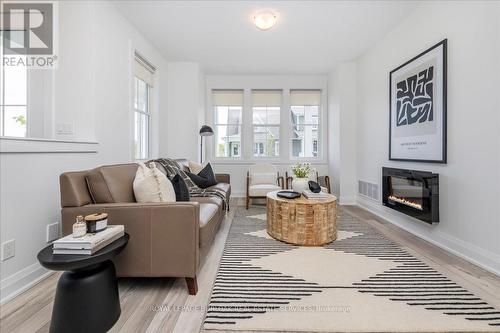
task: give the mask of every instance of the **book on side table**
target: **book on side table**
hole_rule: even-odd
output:
[[[305,190],[301,193],[308,199],[325,199],[330,198],[330,194],[323,192],[315,193],[309,190]]]
[[[71,235],[66,236],[53,242],[53,254],[60,254],[91,255],[110,244],[124,235],[124,225],[109,225],[106,229],[98,233],[88,233],[80,238],[75,238]]]

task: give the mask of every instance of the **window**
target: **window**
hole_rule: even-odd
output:
[[[28,69],[24,66],[2,66],[1,70],[0,113],[0,136],[27,137],[28,107]]]
[[[243,90],[212,90],[212,97],[215,116],[215,157],[241,157],[241,136],[243,101]]]
[[[280,120],[281,100],[282,92],[278,90],[252,90],[252,108],[254,153],[254,157],[279,157],[279,152]]]
[[[292,128],[291,131],[291,145],[292,157],[299,158],[303,157],[308,158],[318,158],[318,148],[321,143],[319,133],[319,121],[321,94],[321,90],[292,90],[290,93],[290,112]]]
[[[150,139],[151,117],[151,94],[153,87],[155,68],[141,56],[136,53],[135,62],[134,91],[135,96],[134,101],[134,159],[141,160],[150,158]]]

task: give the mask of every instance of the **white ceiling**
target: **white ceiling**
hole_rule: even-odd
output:
[[[328,73],[337,63],[355,59],[361,55],[372,45],[400,23],[417,5],[416,1],[129,1],[114,1],[116,6],[141,33],[158,48],[168,61],[195,61],[201,63],[206,73],[217,74],[255,74]],[[278,15],[278,24],[269,31],[261,31],[253,25],[252,14],[264,9],[270,9]]]

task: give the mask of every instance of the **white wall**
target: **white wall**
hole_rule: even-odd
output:
[[[169,62],[167,68],[167,104],[168,114],[165,120],[167,124],[163,124],[160,130],[162,148],[159,155],[163,157],[180,158],[184,158],[195,161],[199,161],[199,130],[204,120],[204,78],[199,64],[192,62]]]
[[[289,93],[291,89],[317,89],[322,90],[322,111],[320,117],[320,130],[324,139],[320,144],[320,156],[317,160],[307,159],[321,175],[327,174],[328,170],[327,164],[328,158],[327,140],[328,136],[327,129],[328,116],[327,112],[328,102],[328,77],[324,75],[206,75],[206,123],[212,126],[214,122],[213,106],[211,100],[211,93],[213,89],[240,89],[244,91],[244,102],[242,134],[242,157],[236,160],[218,159],[214,156],[214,136],[208,138],[206,147],[207,159],[211,161],[216,172],[227,173],[231,175],[232,196],[244,196],[246,189],[246,175],[249,165],[260,162],[269,162],[275,164],[280,172],[284,177],[285,171],[289,171],[290,166],[299,160],[289,158],[289,132],[284,126],[280,132],[280,158],[252,158],[252,117],[250,112],[251,108],[251,89],[274,89],[283,91],[281,123],[290,123],[289,111]]]
[[[381,185],[381,166],[433,171],[440,174],[440,224],[432,226],[421,223],[381,206],[380,202],[375,202],[359,197],[359,203],[385,217],[394,223],[428,240],[463,256],[493,271],[500,273],[500,183],[498,175],[500,168],[500,111],[498,98],[500,89],[500,34],[499,29],[500,11],[498,2],[423,2],[413,13],[389,34],[358,60],[357,161],[357,178]],[[388,162],[388,128],[389,124],[388,79],[390,71],[444,38],[448,40],[448,163],[444,165],[396,162]]]
[[[329,153],[328,158],[329,172],[333,180],[334,192],[339,198],[340,203],[345,204],[354,204],[356,200],[356,144],[357,140],[356,123],[356,62],[348,62],[339,65],[335,70],[330,73],[328,91],[329,91],[328,108],[329,117],[328,121],[329,137]]]
[[[158,68],[153,100],[157,111],[165,105],[166,87],[164,80],[166,76],[166,61],[108,2],[60,2],[60,65],[54,76],[54,109],[45,111],[55,114],[56,120],[75,121],[75,139],[96,141],[100,144],[51,142],[43,141],[23,141],[19,143],[38,153],[5,153],[4,143],[11,143],[2,138],[2,151],[0,155],[1,211],[1,242],[12,239],[16,240],[16,256],[1,263],[1,300],[29,285],[45,273],[36,260],[36,253],[46,245],[46,225],[60,220],[59,175],[65,171],[86,169],[102,164],[132,161],[132,84],[133,53],[135,48]],[[158,153],[158,124],[159,115],[156,110],[153,116],[153,157]],[[52,149],[75,150],[69,153],[46,153]],[[97,153],[83,153],[78,151],[89,148]]]

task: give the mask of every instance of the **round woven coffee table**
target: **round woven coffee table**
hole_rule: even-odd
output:
[[[303,196],[295,199],[288,199],[277,197],[278,190],[267,194],[267,231],[270,236],[278,240],[297,245],[314,246],[320,246],[331,242],[335,240],[337,236],[336,224],[337,206],[337,197],[330,195],[324,199],[308,199]]]

